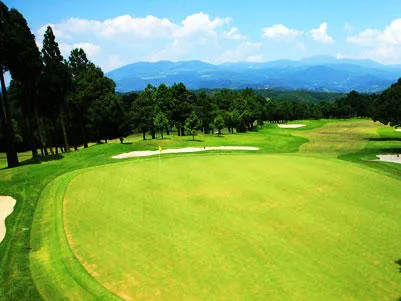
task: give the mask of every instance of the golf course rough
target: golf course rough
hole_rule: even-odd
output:
[[[96,294],[132,300],[176,300],[180,299],[225,300],[261,299],[270,300],[394,300],[400,296],[401,276],[395,263],[400,257],[401,206],[399,181],[337,159],[320,159],[299,155],[262,155],[245,154],[220,156],[186,156],[178,158],[149,159],[126,162],[75,173],[60,179],[43,193],[51,197],[45,206],[59,206],[48,214],[56,214],[59,243],[66,253],[62,255],[68,264],[54,268],[64,272],[51,288],[61,295],[66,288],[61,285],[67,276],[73,290],[75,280],[82,289],[89,283],[90,296],[96,300]],[[33,276],[51,266],[34,253],[31,266]],[[49,300],[54,292],[40,284],[40,276],[35,276],[35,280],[42,295]],[[40,216],[40,206],[35,226],[50,217]]]

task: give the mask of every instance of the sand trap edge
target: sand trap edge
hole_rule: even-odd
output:
[[[307,126],[304,124],[278,124],[278,127],[284,129],[294,129],[303,127]]]
[[[9,196],[0,196],[0,243],[2,242],[6,234],[6,228],[5,221],[8,216],[14,211],[14,208],[16,204],[16,200],[13,198]]]
[[[118,155],[111,157],[114,159],[122,159],[136,157],[143,157],[147,156],[168,154],[175,153],[186,153],[199,152],[213,150],[238,150],[253,151],[257,151],[261,149],[257,147],[235,146],[221,146],[219,147],[192,147],[177,149],[165,149],[160,152],[159,150],[151,151],[135,151]]]
[[[379,159],[373,161],[385,162],[396,163],[401,164],[401,153],[400,155],[394,154],[381,154],[383,155],[379,155],[375,156]]]

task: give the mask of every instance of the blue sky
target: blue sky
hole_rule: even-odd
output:
[[[237,1],[215,0],[191,1],[155,0],[139,1],[117,0],[80,1],[74,0],[5,0],[5,5],[19,9],[24,15],[37,39],[37,43],[40,48],[44,30],[50,23],[64,55],[68,56],[69,51],[76,47],[83,47],[94,62],[107,71],[126,64],[138,61],[181,60],[198,59],[213,63],[244,61],[268,61],[280,59],[298,59],[318,55],[330,55],[340,58],[349,58],[370,59],[386,64],[401,64],[401,0],[369,0],[361,1],[357,0],[317,1],[313,0],[281,1]]]

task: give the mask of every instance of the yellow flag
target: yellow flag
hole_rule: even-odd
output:
[[[160,146],[158,146],[159,152],[162,152],[162,147]]]

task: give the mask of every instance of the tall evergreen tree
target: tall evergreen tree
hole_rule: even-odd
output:
[[[9,168],[18,166],[19,164],[15,143],[15,136],[7,93],[4,77],[4,73],[8,70],[10,61],[9,56],[10,51],[9,48],[7,30],[11,27],[8,8],[3,2],[0,2],[0,77],[2,96],[0,100],[0,126],[2,130],[2,135],[6,145],[7,164]]]
[[[59,119],[63,135],[64,144],[66,151],[69,151],[69,146],[67,133],[63,113],[66,102],[66,96],[71,86],[71,76],[70,71],[61,54],[51,27],[49,25],[44,35],[42,53],[44,68],[44,78],[48,101],[55,114]]]
[[[42,71],[42,62],[40,54],[35,42],[35,37],[31,32],[25,19],[16,9],[9,10],[9,20],[6,24],[5,34],[6,34],[7,45],[6,50],[7,66],[13,78],[21,88],[23,90],[23,94],[26,98],[23,104],[23,110],[25,114],[26,123],[29,130],[30,144],[33,156],[37,155],[36,145],[30,120],[35,119],[36,123],[37,132],[40,139],[41,147],[47,152],[40,113],[39,90],[39,83]]]

